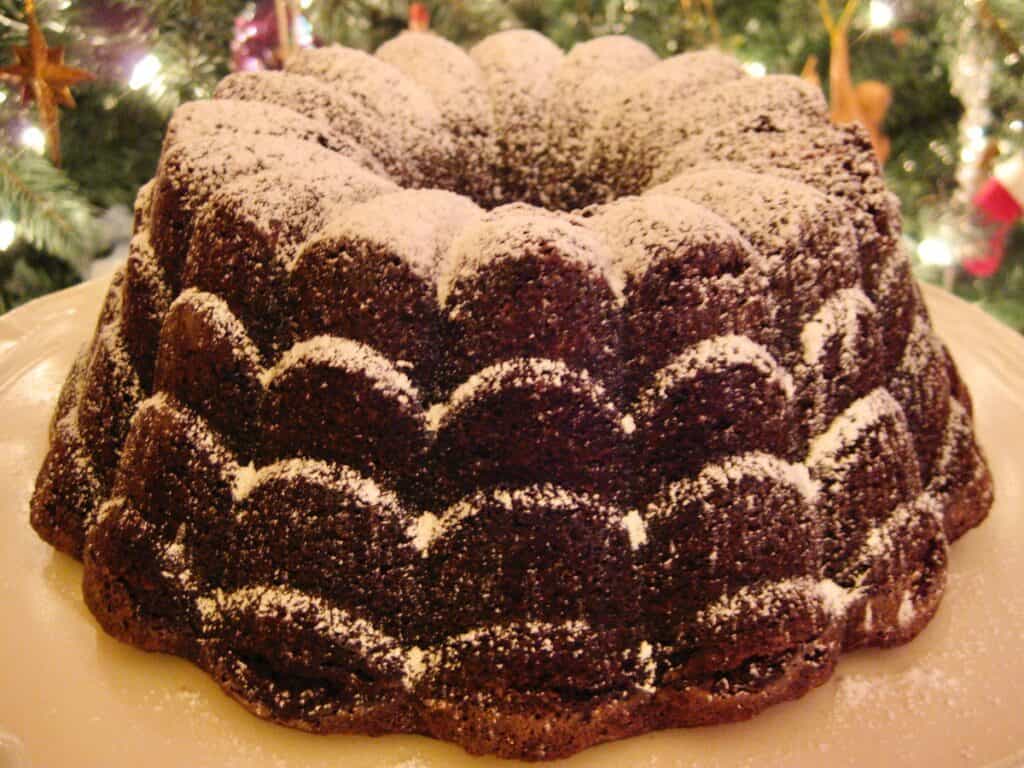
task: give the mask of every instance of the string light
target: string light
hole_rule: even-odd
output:
[[[872,0],[869,9],[869,21],[871,28],[878,29],[888,28],[892,23],[894,19],[894,12],[890,4],[881,0]]]
[[[936,238],[926,238],[920,242],[917,248],[917,254],[923,264],[934,266],[950,266],[953,262],[953,251],[949,243],[944,240]]]
[[[312,47],[314,42],[313,28],[310,22],[303,15],[297,15],[294,21],[293,28],[293,35],[296,45],[301,48],[305,48]]]
[[[6,251],[14,242],[16,235],[16,225],[11,219],[4,219],[0,221],[0,251]]]
[[[747,73],[754,77],[764,77],[767,72],[766,66],[762,62],[756,61],[745,63],[744,68]]]
[[[1018,119],[1010,122],[1009,125],[1009,129],[1014,132],[1017,133],[1024,131],[1024,122]]]
[[[6,102],[7,98],[7,92],[4,90],[0,90],[0,104],[2,104]]]
[[[20,142],[26,147],[39,154],[44,154],[46,147],[46,137],[42,130],[36,126],[30,125],[23,129],[20,135]]]
[[[162,66],[158,58],[152,54],[148,54],[137,62],[133,69],[129,83],[129,87],[133,90],[137,90],[152,86],[159,86],[160,83],[159,76]]]

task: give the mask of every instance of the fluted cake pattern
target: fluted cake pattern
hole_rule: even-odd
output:
[[[510,30],[488,38],[468,53],[428,33],[403,34],[372,55],[337,47],[297,53],[282,72],[229,75],[211,101],[184,105],[171,120],[156,178],[139,193],[130,258],[111,284],[92,343],[81,353],[60,396],[32,506],[32,524],[47,541],[85,561],[85,600],[106,631],[135,645],[190,657],[254,713],[310,731],[421,732],[485,753],[542,760],[650,729],[740,720],[825,681],[843,649],[904,643],[928,623],[944,589],[948,543],[982,520],[991,504],[991,478],[973,436],[969,395],[930,323],[899,246],[899,215],[861,129],[831,125],[820,92],[791,77],[748,78],[731,57],[696,51],[661,61],[637,41],[610,36],[579,45],[566,55],[537,33]]]

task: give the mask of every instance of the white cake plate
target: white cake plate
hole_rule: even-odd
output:
[[[0,768],[184,768],[267,768],[272,767],[419,768],[509,766],[512,762],[469,757],[457,747],[419,737],[314,736],[261,721],[230,700],[205,674],[181,659],[139,651],[104,635],[85,607],[80,594],[81,565],[38,540],[28,523],[28,502],[45,449],[47,425],[59,389],[77,349],[91,335],[106,281],[90,283],[41,299],[0,318],[0,716]],[[862,651],[843,657],[832,680],[797,702],[778,705],[748,723],[656,733],[597,747],[554,765],[665,768],[748,766],[930,766],[1024,766],[1024,339],[975,308],[936,289],[924,290],[940,334],[947,340],[974,397],[977,427],[995,478],[997,502],[988,521],[952,547],[949,587],[936,618],[912,644],[890,651]]]

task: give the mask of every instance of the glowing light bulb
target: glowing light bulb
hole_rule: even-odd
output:
[[[1018,119],[1010,122],[1009,125],[1010,130],[1017,133],[1024,131],[1024,122]]]
[[[2,104],[6,102],[7,98],[7,92],[4,90],[0,90],[0,104]]]
[[[946,241],[936,238],[926,238],[920,242],[917,248],[917,254],[922,263],[933,266],[950,266],[953,262],[953,254],[952,249]]]
[[[153,54],[148,54],[134,65],[129,83],[129,87],[133,90],[138,90],[153,85],[158,81],[158,77],[162,67],[160,61]]]
[[[36,126],[27,126],[21,133],[20,140],[23,145],[39,154],[44,154],[46,147],[46,137],[42,130]]]
[[[869,22],[871,27],[877,29],[887,28],[891,25],[894,19],[894,12],[890,4],[881,0],[872,0],[869,7]]]
[[[304,17],[300,15],[295,17],[293,28],[293,34],[296,45],[301,48],[313,47],[314,38],[312,24]]]
[[[767,72],[766,67],[762,62],[756,61],[745,63],[744,68],[747,73],[754,77],[764,77]]]
[[[14,242],[16,235],[16,225],[11,219],[4,219],[0,221],[0,251],[6,251]]]

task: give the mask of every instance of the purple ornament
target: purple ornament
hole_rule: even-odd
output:
[[[280,41],[276,9],[274,0],[261,0],[249,4],[246,8],[234,21],[235,32],[231,46],[233,70],[238,71],[252,71],[281,68],[282,64],[279,53]],[[309,21],[302,14],[293,14],[292,19],[291,39],[296,47],[312,47],[315,43]]]

